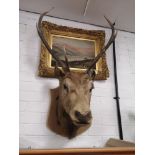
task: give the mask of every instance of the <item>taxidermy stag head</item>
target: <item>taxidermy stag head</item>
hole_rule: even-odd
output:
[[[67,127],[68,129],[68,138],[72,138],[76,136],[76,132],[78,128],[91,124],[92,118],[92,116],[90,108],[90,102],[92,91],[94,87],[93,83],[95,75],[95,71],[92,70],[92,69],[105,52],[107,50],[114,40],[117,34],[112,23],[111,24],[110,20],[105,17],[111,28],[112,32],[111,36],[109,40],[102,50],[100,52],[94,59],[91,64],[84,73],[74,73],[70,71],[69,63],[67,57],[66,52],[64,47],[64,51],[65,62],[60,60],[59,58],[50,47],[44,36],[42,28],[42,21],[43,17],[49,12],[44,12],[46,13],[41,14],[39,18],[39,20],[37,26],[38,33],[43,43],[56,62],[60,67],[61,65],[61,69],[57,67],[57,64],[55,67],[55,72],[59,79],[59,96],[57,99],[57,116],[58,124],[63,127]]]

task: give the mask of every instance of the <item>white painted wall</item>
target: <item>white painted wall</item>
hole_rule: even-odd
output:
[[[113,67],[112,50],[112,46],[107,52],[107,61],[110,72],[110,77],[105,81],[95,81],[95,88],[93,92],[91,103],[91,107],[93,115],[93,121],[92,125],[86,132],[79,136],[71,140],[69,140],[56,134],[51,131],[46,127],[46,123],[48,107],[50,102],[49,90],[58,86],[58,80],[54,79],[41,78],[37,76],[39,59],[40,51],[40,40],[37,33],[36,28],[36,23],[38,19],[39,15],[24,12],[20,11],[19,16],[20,14],[19,22],[20,26],[20,55],[19,59],[20,63],[20,129],[20,148],[72,148],[81,147],[79,148],[88,147],[103,147],[107,139],[111,137],[119,138],[118,133],[117,119],[116,112],[116,104],[113,98],[115,95],[114,88]],[[134,77],[135,73],[134,68],[134,57],[135,53],[134,48],[134,43],[135,35],[131,33],[123,32],[119,31],[116,40],[117,63],[118,67],[118,78],[120,98],[120,103],[122,118],[124,137],[125,140],[129,140],[134,142]],[[84,24],[47,17],[46,19],[56,24],[80,28],[97,30],[102,28]],[[110,37],[110,32],[108,29],[104,29],[106,32],[106,40]]]

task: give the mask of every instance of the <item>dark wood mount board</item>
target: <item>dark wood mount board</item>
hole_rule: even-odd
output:
[[[74,148],[70,149],[51,149],[47,150],[41,149],[23,150],[23,149],[19,151],[19,154],[22,155],[84,155],[82,154],[91,155],[134,155],[135,153],[135,148],[133,147],[111,147],[109,148],[104,148],[92,149],[94,148],[90,149],[91,148],[85,149],[72,149]]]

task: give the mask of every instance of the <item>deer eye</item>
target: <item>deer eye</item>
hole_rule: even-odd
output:
[[[68,88],[66,84],[63,85],[64,91],[65,89],[68,93]]]

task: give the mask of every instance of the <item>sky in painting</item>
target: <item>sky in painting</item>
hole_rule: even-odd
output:
[[[70,51],[70,53],[68,52],[67,54],[79,56],[90,57],[88,58],[92,57],[92,59],[95,55],[95,43],[94,41],[84,40],[69,38],[64,37],[60,37],[54,36],[53,39],[53,46],[56,46],[62,49],[63,49],[64,45],[66,49]]]

